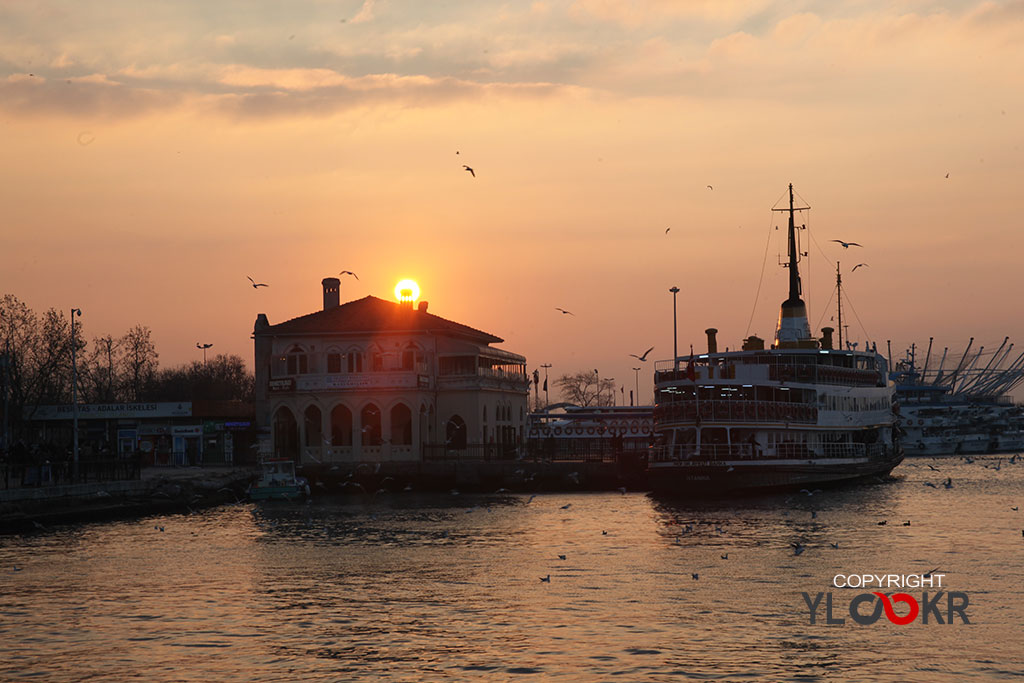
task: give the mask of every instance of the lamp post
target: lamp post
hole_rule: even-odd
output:
[[[641,369],[640,367],[636,367],[631,369],[633,369],[635,373],[635,381],[636,393],[635,400],[637,405],[639,405],[639,395],[638,374]]]
[[[203,360],[204,367],[207,363],[207,355],[206,350],[214,345],[211,343],[207,343],[201,344],[197,342],[196,348],[203,350],[203,355],[204,361]]]
[[[550,405],[548,385],[548,369],[553,366],[550,364],[543,364],[539,367],[545,368],[545,379],[544,383],[545,399],[546,402],[545,407]]]
[[[678,360],[677,337],[677,329],[676,296],[680,290],[677,286],[673,286],[669,290],[673,295],[673,357],[674,363],[673,368],[676,373],[678,370]]]
[[[596,385],[596,390],[595,407],[600,407],[600,383],[598,370],[594,369]]]
[[[76,355],[77,345],[75,331],[75,320],[76,316],[81,316],[81,309],[75,308],[71,308],[71,341],[72,363],[72,399],[73,421],[73,476],[77,482],[79,467],[79,444],[78,421],[77,390],[77,374]]]

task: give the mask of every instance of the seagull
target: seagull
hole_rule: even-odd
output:
[[[540,581],[550,583],[550,574],[545,577],[540,577]]]
[[[1019,511],[1019,506],[1014,506],[1010,508],[1013,511]]]
[[[258,283],[249,276],[247,276],[251,283],[254,288],[264,287],[268,287],[269,285],[262,283]]]
[[[790,544],[794,549],[794,555],[800,555],[804,552],[805,548],[800,542],[796,542]]]
[[[467,165],[463,165],[463,168],[468,172],[475,178],[475,174],[474,169],[470,167]]]
[[[721,559],[726,560],[728,559],[728,553],[721,555]]]
[[[877,522],[877,525],[882,526],[887,524],[887,520],[885,520]]]
[[[691,573],[693,580],[698,580],[699,578],[699,574],[697,573]]]
[[[903,526],[911,526],[911,521],[908,520],[903,523]]]
[[[947,180],[950,176],[950,173],[947,172],[945,175],[945,177]]]
[[[561,554],[557,556],[560,560],[564,560],[566,559],[566,555],[565,554]]]
[[[709,185],[705,186],[710,190],[713,190],[713,186],[709,184]]]
[[[838,549],[839,545],[839,542],[833,543],[830,542],[830,546],[834,549]]]
[[[535,495],[531,495],[526,502],[529,504],[537,496]]]
[[[862,245],[852,242],[847,242],[840,240],[836,239],[830,241],[840,243],[844,249],[848,249],[851,246],[856,246],[861,247]]]
[[[924,485],[933,488],[937,488],[937,486],[933,483],[929,482],[925,482]]]
[[[671,227],[667,227],[665,230],[665,234],[668,234],[671,229]]]
[[[351,275],[357,280],[359,280],[358,275],[351,271],[347,270],[339,271],[339,275],[343,275],[346,274]]]
[[[948,477],[946,481],[943,485],[948,489],[952,488],[952,482],[951,477]]]
[[[854,271],[858,268],[863,266],[864,267],[869,267],[869,264],[863,263],[862,263],[855,265],[851,270],[852,273]]]
[[[575,315],[571,312],[561,308],[555,307],[555,310],[559,311],[564,314],[573,315],[573,316]]]
[[[939,568],[935,568],[931,570],[921,576],[923,576],[923,578],[930,578],[933,573],[939,571]]]
[[[653,346],[648,349],[641,355],[639,356],[635,354],[628,354],[632,357],[636,358],[642,362],[646,362],[647,355],[652,351],[654,347]]]
[[[940,471],[939,469],[934,466],[929,464],[928,466],[931,470],[936,471]]]
[[[602,530],[602,535],[606,535],[609,533],[605,530]],[[1024,535],[1024,531],[1022,531],[1022,535]]]
[[[571,505],[571,503],[567,503],[567,504],[563,506],[562,505],[560,509],[565,510],[569,509]]]

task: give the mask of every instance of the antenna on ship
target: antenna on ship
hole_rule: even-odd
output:
[[[840,262],[837,260],[837,286],[837,308],[839,340],[838,349],[843,350],[843,336],[842,313],[842,303],[841,280]]]
[[[805,302],[801,298],[802,291],[798,268],[798,255],[795,220],[795,211],[809,209],[810,207],[794,207],[793,185],[789,183],[789,209],[772,208],[772,211],[787,211],[789,215],[788,234],[788,262],[783,266],[789,268],[789,297],[782,303],[776,333],[775,348],[816,348],[819,342],[811,337]]]

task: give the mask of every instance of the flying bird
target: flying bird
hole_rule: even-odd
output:
[[[467,171],[475,178],[475,174],[474,169],[470,167],[467,165],[463,165],[463,168]]]
[[[858,268],[863,266],[864,267],[869,267],[869,264],[863,263],[861,263],[856,265],[852,268],[851,272],[855,271]]]
[[[573,315],[573,316],[575,315],[571,312],[561,308],[555,307],[555,310],[559,311],[564,314]]]
[[[254,288],[264,287],[268,287],[269,285],[262,283],[258,283],[254,281],[252,277],[247,276],[251,283]]]
[[[652,351],[654,347],[651,347],[645,351],[641,357],[635,354],[628,354],[632,357],[636,358],[642,362],[646,362],[646,358],[648,354]]]
[[[862,245],[852,242],[847,242],[837,239],[832,240],[832,242],[840,243],[844,249],[850,248],[848,247],[853,246],[861,247]]]
[[[671,229],[671,227],[667,227],[665,230],[665,234],[668,234]]]
[[[710,190],[713,190],[713,186],[709,184],[708,186],[707,184],[707,188]]]
[[[347,274],[352,276],[357,280],[359,280],[358,275],[351,271],[347,270],[339,271],[339,275],[342,275]]]
[[[945,174],[945,178],[948,179],[950,175],[948,172]]]

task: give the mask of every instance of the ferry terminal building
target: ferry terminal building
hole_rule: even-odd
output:
[[[425,300],[415,307],[411,294],[396,303],[371,296],[341,304],[338,278],[324,278],[322,310],[273,325],[260,313],[253,328],[256,421],[270,430],[270,439],[261,449],[262,454],[291,458],[300,464],[412,461],[451,457],[515,457],[523,453],[528,393],[525,357],[494,347],[504,339],[428,312]]]

